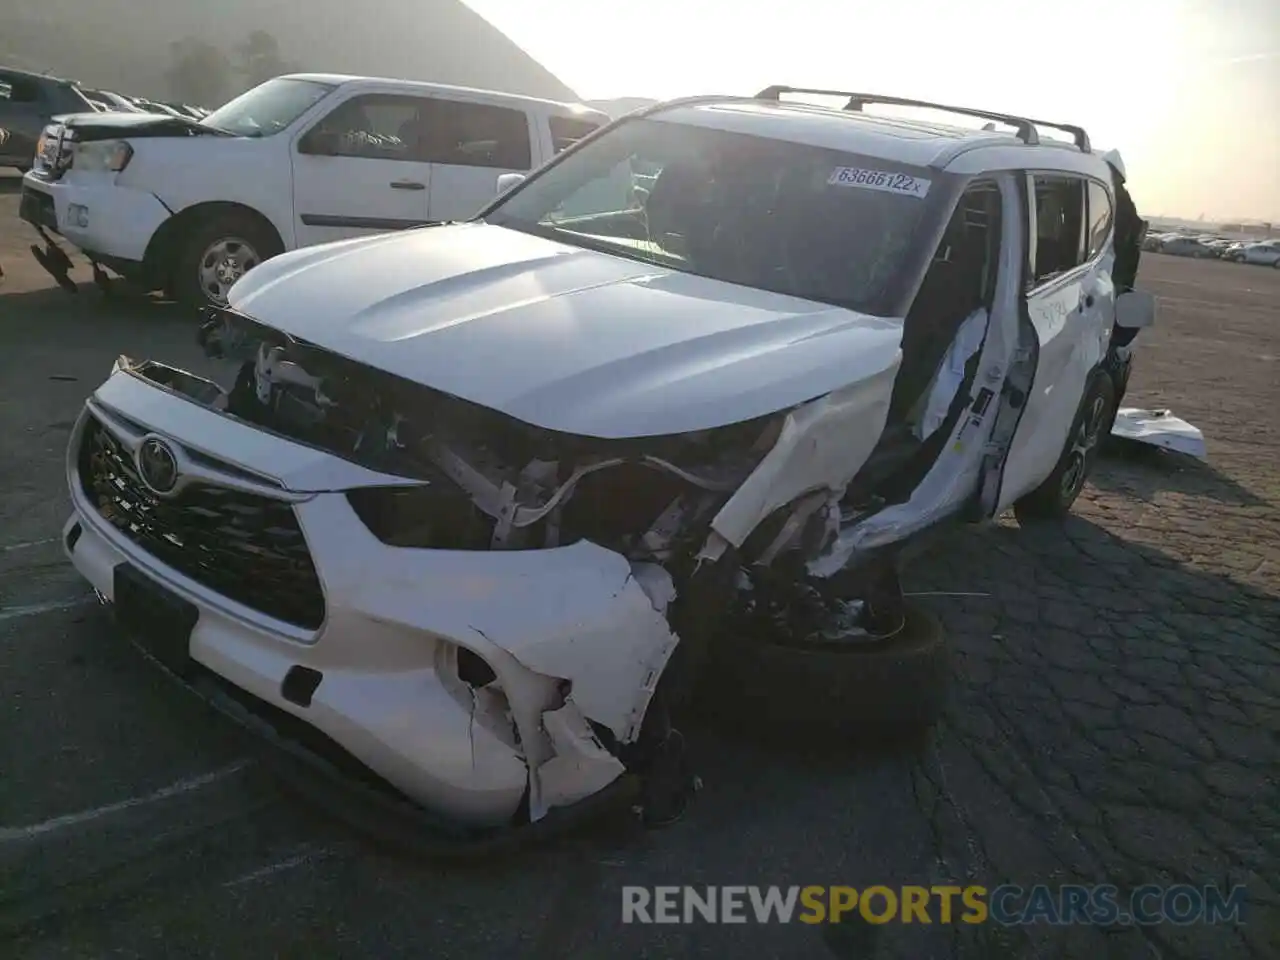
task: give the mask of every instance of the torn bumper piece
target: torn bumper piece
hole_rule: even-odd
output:
[[[630,812],[642,796],[641,778],[627,773],[570,805],[556,807],[539,821],[519,825],[483,827],[453,821],[413,802],[362,770],[352,758],[343,764],[341,754],[314,749],[315,736],[299,736],[297,722],[282,713],[263,709],[262,703],[248,703],[246,697],[208,671],[199,670],[183,678],[161,666],[167,676],[250,736],[259,757],[271,774],[323,812],[351,826],[367,836],[405,853],[435,858],[471,858],[496,854],[554,839],[587,823]]]
[[[1111,433],[1114,437],[1177,452],[1199,459],[1206,459],[1207,452],[1202,432],[1186,421],[1173,415],[1170,410],[1151,410],[1135,408],[1121,408],[1117,412]]]

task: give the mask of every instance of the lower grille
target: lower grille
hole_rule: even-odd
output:
[[[19,215],[21,219],[38,226],[42,226],[53,230],[57,228],[53,197],[28,187],[24,187],[19,202]]]
[[[94,417],[87,421],[77,463],[81,486],[87,498],[102,517],[137,546],[179,572],[219,594],[276,619],[308,629],[317,629],[324,619],[324,601],[319,580],[291,504],[258,495],[209,485],[190,485],[174,498],[157,498],[141,481],[129,451]]]

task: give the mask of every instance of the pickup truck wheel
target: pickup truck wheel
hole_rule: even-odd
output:
[[[836,739],[870,744],[918,742],[940,716],[945,705],[951,670],[943,630],[937,617],[909,600],[904,602],[902,623],[896,632],[881,640],[850,636],[848,640],[809,645],[794,643],[793,638],[740,636],[725,638],[707,679],[714,682],[717,714],[734,726],[757,730],[768,738],[777,735],[807,741]]]
[[[1116,403],[1116,387],[1110,375],[1104,369],[1094,372],[1072,425],[1065,447],[1052,473],[1042,484],[1015,503],[1014,512],[1020,523],[1062,518],[1068,513],[1083,487],[1096,461],[1105,431],[1113,420]]]
[[[277,239],[251,217],[236,213],[227,213],[200,222],[186,235],[175,263],[168,287],[175,299],[193,306],[226,306],[228,291],[243,275],[263,261],[279,252]]]

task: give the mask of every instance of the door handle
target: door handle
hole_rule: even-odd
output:
[[[405,190],[420,191],[425,189],[425,184],[420,182],[408,181],[396,181],[389,184],[392,189]]]

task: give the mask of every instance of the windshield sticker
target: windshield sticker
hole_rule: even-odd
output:
[[[832,186],[857,187],[922,198],[927,196],[931,181],[904,174],[850,167],[839,167],[834,170],[826,182]]]

